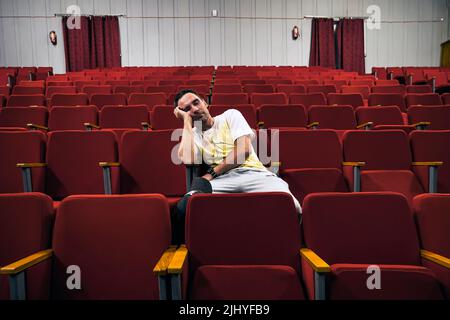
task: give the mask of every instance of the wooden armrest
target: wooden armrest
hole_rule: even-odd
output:
[[[424,127],[429,126],[431,125],[431,122],[419,122],[414,124],[413,124],[410,126],[416,127],[421,126],[426,126]]]
[[[187,257],[188,251],[185,245],[181,245],[176,251],[174,254],[172,259],[168,266],[167,270],[169,274],[181,274],[182,272],[183,266],[185,262]]]
[[[94,125],[96,124],[88,123],[84,123],[85,128],[90,129],[100,129],[100,126]]]
[[[99,162],[99,166],[102,167],[119,167],[120,165],[120,163],[116,162]]]
[[[306,248],[304,248],[300,250],[301,257],[302,256],[314,270],[315,272],[324,273],[330,272],[331,270],[330,266],[322,259],[315,253],[311,250]]]
[[[47,166],[47,163],[18,163],[15,165],[19,168],[32,168],[43,167]]]
[[[343,166],[361,167],[365,165],[367,163],[363,162],[343,162]]]
[[[441,161],[435,161],[431,162],[413,162],[412,165],[415,166],[439,166],[443,165],[443,162]]]
[[[51,257],[53,253],[52,249],[48,249],[36,253],[10,264],[0,269],[0,274],[7,275],[15,275]]]
[[[257,121],[257,127],[259,128],[263,128],[265,123],[263,121],[259,121],[258,123]]]
[[[147,130],[151,129],[151,125],[147,122],[141,122],[141,125],[143,129],[144,130],[149,131]]]
[[[448,269],[450,269],[450,258],[445,257],[441,255],[425,250],[421,250],[421,257],[425,259],[436,263]]]
[[[309,124],[308,123],[307,128],[318,127],[319,126],[319,122],[313,122]]]
[[[364,128],[369,128],[373,127],[374,123],[372,122],[367,122],[365,123],[364,123],[360,125],[359,125],[355,128],[359,129]]]
[[[158,276],[162,276],[167,274],[167,269],[176,251],[176,246],[170,246],[163,254],[152,271]]]
[[[48,131],[50,129],[47,127],[35,124],[29,123],[28,122],[27,127],[28,129],[37,130],[37,129],[40,130]]]

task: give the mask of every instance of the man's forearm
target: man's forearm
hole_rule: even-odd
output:
[[[179,155],[181,159],[184,164],[191,164],[195,163],[194,152],[194,137],[192,127],[192,123],[190,119],[185,119],[184,122],[182,137],[180,145],[179,154]]]
[[[244,141],[243,145],[239,147],[239,144],[235,145],[232,151],[225,157],[223,161],[214,168],[214,170],[219,176],[233,169],[242,165],[250,155],[250,147],[248,141]]]

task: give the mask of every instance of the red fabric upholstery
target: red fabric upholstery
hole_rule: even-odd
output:
[[[200,266],[195,275],[192,286],[193,287],[191,299],[198,300],[286,300],[304,300],[303,290],[298,278],[296,271],[291,267],[287,266],[269,266],[265,265],[233,266],[224,265],[218,266],[214,265],[210,266]]]
[[[167,97],[168,96],[176,93],[177,87],[176,85],[162,85],[158,86],[146,86],[145,88],[145,92],[148,93],[165,93]],[[160,103],[159,103],[157,104],[162,104]]]
[[[96,125],[98,124],[97,115],[98,112],[96,106],[59,106],[51,109],[48,124],[48,126],[51,131],[60,130],[85,130],[84,123],[90,123]]]
[[[174,149],[179,141],[171,141],[171,138],[173,130],[162,130],[158,131],[144,131],[128,132],[123,135],[120,147],[121,175],[121,193],[159,193],[169,196],[180,196],[186,193],[185,165],[175,165],[171,159],[172,153],[177,157],[177,149]]]
[[[250,100],[251,104],[254,104],[257,108],[265,104],[286,104],[289,102],[285,93],[254,93],[250,95]]]
[[[8,98],[6,106],[17,107],[38,106],[46,106],[46,103],[45,98],[43,94],[37,94],[33,95],[12,95]]]
[[[27,108],[15,107],[8,107],[1,110],[0,115],[0,127],[21,127],[26,128],[27,124],[31,123],[43,126],[47,126],[48,110],[44,107],[31,107]]]
[[[149,122],[149,116],[147,108],[144,106],[128,107],[108,106],[104,106],[100,113],[99,118],[99,124],[101,128],[134,128],[141,129],[142,127],[141,122]]]
[[[93,94],[90,98],[90,104],[93,105],[97,106],[100,111],[105,105],[121,105],[125,106],[127,103],[127,99],[126,95],[121,93],[116,93],[118,94]]]
[[[83,86],[82,90],[82,93],[86,93],[89,97],[92,97],[93,94],[112,94],[112,86],[108,85],[99,85],[97,86]]]
[[[406,104],[408,108],[414,105],[433,106],[442,105],[442,102],[439,95],[431,93],[432,94],[428,94],[424,93],[426,94],[407,94],[405,97],[406,100]]]
[[[354,110],[352,106],[312,106],[309,111],[309,123],[319,122],[319,129],[329,129],[342,130],[355,129],[357,125]]]
[[[0,150],[2,150],[2,155],[0,158],[0,193],[19,192],[24,192],[21,169],[17,168],[17,163],[45,163],[45,144],[46,138],[44,134],[38,131],[10,132],[0,131]],[[44,168],[31,168],[33,178],[32,183],[33,191],[43,192],[44,188]]]
[[[369,122],[373,122],[375,126],[378,125],[403,125],[403,119],[401,111],[399,107],[395,106],[389,106],[377,107],[371,106],[373,107],[361,107],[356,109],[356,115],[359,124],[361,124]]]
[[[308,85],[307,88],[307,93],[323,93],[326,95],[329,93],[336,93],[336,87],[333,85]]]
[[[154,130],[161,130],[172,129],[183,128],[183,121],[175,117],[173,113],[173,107],[169,106],[154,106],[150,116],[151,120],[152,128]]]
[[[42,87],[34,87],[17,85],[13,88],[12,93],[12,95],[27,95],[44,94],[44,88]]]
[[[314,192],[346,192],[348,189],[341,171],[342,155],[341,146],[336,133],[330,130],[293,131],[281,130],[279,133],[279,157],[281,164],[281,170],[280,175],[289,185],[291,191],[300,202],[308,194]],[[308,152],[298,152],[298,150],[308,150]]]
[[[405,132],[398,130],[386,130],[384,131],[347,131],[343,138],[344,154],[344,160],[347,162],[365,162],[366,164],[361,169],[361,191],[394,191],[402,193],[410,200],[416,195],[425,191],[411,170],[412,160],[407,136]],[[347,174],[347,170],[345,175],[350,185],[353,186],[353,174]]]
[[[257,116],[256,111],[254,105],[250,104],[245,104],[241,105],[211,105],[209,108],[210,115],[214,117],[223,113],[227,110],[230,109],[235,109],[242,113],[242,114],[251,128],[256,129],[257,121]]]
[[[397,265],[379,265],[381,277],[381,290],[373,290],[368,289],[367,284],[368,275],[367,270],[370,264],[336,264],[332,266],[332,273],[329,278],[329,289],[328,298],[334,300],[439,300],[443,299],[443,295],[435,276],[433,272],[427,268],[419,266]]]
[[[450,193],[450,152],[448,147],[450,144],[450,131],[416,131],[410,134],[411,147],[413,155],[414,161],[420,162],[443,161],[443,165],[438,167],[438,192],[443,193]],[[422,168],[418,167],[414,168],[422,184],[428,189],[428,168],[426,167]]]
[[[343,86],[341,89],[341,93],[347,94],[354,93],[360,94],[362,95],[364,100],[367,100],[370,93],[370,87],[368,86],[361,86],[352,85],[348,86]]]
[[[432,93],[432,86],[428,85],[408,85],[410,86],[406,86],[406,92],[409,93]]]
[[[332,93],[328,94],[328,104],[331,105],[350,105],[355,109],[360,106],[364,106],[363,96],[361,94],[349,93],[340,93],[342,94],[336,93]]]
[[[287,94],[288,95],[292,93],[299,93],[301,94],[306,93],[306,87],[302,85],[296,85],[278,84],[280,85],[276,85],[276,91],[279,92],[283,92]]]
[[[307,116],[304,107],[301,105],[280,105],[264,104],[257,110],[258,116],[258,121],[264,122],[264,128],[289,127],[306,127],[307,123]]]
[[[322,93],[313,93],[311,94],[290,94],[289,99],[289,103],[292,104],[303,104],[306,109],[308,112],[312,105],[327,105],[327,101],[326,96]]]
[[[444,106],[413,106],[408,109],[408,113],[409,121],[412,124],[420,122],[431,122],[427,129],[432,130],[450,130],[450,105],[446,105]]]
[[[240,84],[215,84],[213,88],[213,93],[240,93],[242,92],[242,88]]]
[[[46,177],[46,193],[50,195],[57,200],[73,194],[104,194],[104,189],[102,168],[99,166],[99,162],[118,162],[116,141],[113,133],[104,131],[55,131],[48,134],[48,139],[46,160],[47,164]],[[118,193],[118,182],[116,168],[112,168],[112,193]]]
[[[47,98],[51,98],[54,94],[60,93],[71,94],[76,94],[76,87],[72,86],[54,86],[50,87],[47,87],[46,92],[46,96]]]
[[[113,91],[115,92],[113,93],[122,93],[126,95],[129,99],[129,96],[133,93],[144,93],[144,87],[142,86],[128,86],[130,85],[123,86],[119,85],[121,86],[116,86]]]
[[[303,204],[303,227],[306,246],[320,256],[326,262],[331,265],[344,263],[361,264],[376,264],[411,265],[420,266],[419,244],[411,211],[405,197],[397,193],[377,193],[333,193],[311,194],[306,197]]]
[[[156,105],[163,105],[167,104],[167,99],[166,94],[165,94],[161,92],[159,93],[133,93],[129,96],[128,100],[128,104],[132,105],[137,104],[141,104],[146,105],[150,108],[152,108]]]
[[[165,249],[170,245],[171,231],[169,211],[166,199],[160,195],[118,195],[114,196],[72,196],[64,200],[59,207],[54,229],[53,244],[54,253],[53,276],[53,297],[59,299],[158,299],[158,289],[157,280],[152,271]],[[82,290],[68,290],[66,285],[67,277],[66,268],[74,263],[81,268],[82,282]]]
[[[86,80],[86,77],[84,76],[81,78],[84,80],[78,80],[74,81],[74,83],[77,89],[77,92],[81,93],[82,88],[85,86],[96,86],[100,85],[100,81],[96,80]]]
[[[259,84],[246,84],[248,85],[243,85],[243,92],[248,93],[274,93],[274,89],[273,85]]]
[[[214,104],[237,105],[235,104],[247,104],[249,103],[249,99],[247,94],[245,93],[226,93],[222,94],[218,93],[214,93],[211,98],[211,102]]]
[[[66,106],[89,105],[89,100],[87,95],[83,93],[79,93],[81,94],[55,94],[51,97],[50,101],[50,105],[51,107],[56,106]]]
[[[302,299],[304,295],[297,283],[293,285],[294,280],[299,282],[300,272],[300,261],[299,254],[301,234],[292,197],[284,193],[249,193],[247,194],[231,194],[195,195],[189,199],[186,218],[186,244],[189,251],[189,259],[190,279],[195,279],[190,286],[190,296],[205,299],[223,298],[227,299],[232,298],[253,299],[257,298],[276,299],[284,290],[283,299]],[[269,286],[274,289],[257,292],[258,288],[267,288]],[[276,280],[290,279],[288,284]],[[245,282],[236,281],[247,275]],[[211,216],[211,208],[215,208],[215,214]],[[277,212],[277,218],[273,219],[273,212]],[[242,215],[244,209],[246,214]]]
[[[386,86],[378,85],[371,88],[372,92],[372,93],[387,94],[402,94],[402,95],[406,94],[406,87],[403,85],[390,85]]]
[[[450,243],[450,236],[448,232],[450,228],[450,194],[425,194],[415,197],[413,203],[415,216],[419,232],[419,236],[421,241],[421,247],[426,250],[433,252],[448,258],[450,257],[450,248],[447,243]]]
[[[0,266],[5,266],[18,260],[43,250],[50,248],[51,236],[51,231],[53,220],[53,214],[52,201],[48,196],[38,193],[21,193],[17,194],[0,194],[0,224],[1,228],[0,237]],[[50,264],[46,262],[42,262],[32,267],[25,272],[26,276],[26,281],[27,299],[49,299]],[[0,300],[8,300],[10,295],[9,290],[8,277],[4,275],[0,275]]]
[[[369,95],[368,105],[371,106],[398,106],[402,112],[406,112],[406,108],[404,100],[402,94],[390,93],[374,93]]]

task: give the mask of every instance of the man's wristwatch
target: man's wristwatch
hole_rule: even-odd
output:
[[[213,167],[209,167],[207,171],[207,173],[211,175],[213,178],[217,178],[218,176],[219,175],[215,172]]]

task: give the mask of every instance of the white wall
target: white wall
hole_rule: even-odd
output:
[[[52,65],[57,73],[65,72],[63,39],[60,18],[53,17],[53,13],[63,13],[68,5],[79,4],[82,14],[126,14],[125,18],[120,18],[122,57],[122,65],[308,65],[310,41],[310,19],[301,19],[305,15],[348,16],[366,16],[367,6],[374,4],[381,7],[381,30],[366,30],[366,66],[368,71],[373,66],[398,66],[407,65],[430,66],[439,64],[440,54],[440,43],[447,40],[449,29],[447,0],[223,0],[25,0],[0,0],[0,66]],[[47,35],[50,30],[56,30],[58,37],[58,46],[54,47],[49,43]],[[295,42],[290,38],[291,28],[297,24],[301,31],[301,38]],[[219,10],[219,18],[209,17],[212,9]],[[431,22],[443,18],[443,22]]]

